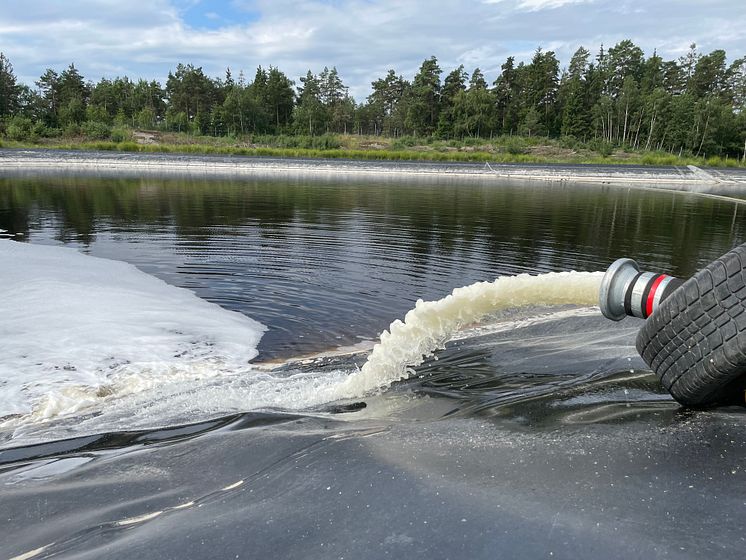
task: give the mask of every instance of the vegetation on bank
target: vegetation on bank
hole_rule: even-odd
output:
[[[183,133],[161,133],[157,131],[121,130],[123,138],[101,140],[82,136],[70,138],[39,138],[34,142],[0,140],[0,147],[17,148],[46,148],[50,149],[116,151],[139,153],[159,153],[309,158],[373,160],[507,163],[568,163],[638,165],[692,165],[714,167],[740,167],[746,164],[735,158],[712,156],[707,158],[661,152],[617,148],[605,143],[582,143],[573,138],[554,139],[512,136],[495,138],[491,140],[444,140],[429,138],[425,141],[413,137],[387,138],[376,136],[343,135],[303,136],[264,136],[241,140],[225,137],[195,136]]]
[[[0,142],[10,146],[34,145],[89,149],[376,159],[423,159],[459,161],[586,162],[729,165],[746,162],[746,56],[728,63],[724,50],[701,54],[693,44],[689,52],[677,60],[664,60],[656,53],[646,58],[640,48],[627,39],[608,49],[600,48],[596,56],[580,46],[564,70],[553,52],[538,48],[528,64],[508,57],[491,85],[478,67],[468,74],[461,65],[444,76],[435,56],[425,60],[411,81],[392,70],[371,84],[371,93],[362,104],[353,99],[335,68],[307,74],[296,83],[275,67],[257,69],[252,81],[227,70],[224,78],[211,78],[192,64],[179,64],[164,83],[120,77],[87,82],[73,64],[60,72],[48,68],[33,87],[17,83],[11,62],[0,52]]]

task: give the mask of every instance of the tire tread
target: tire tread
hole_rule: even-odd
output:
[[[676,400],[685,405],[694,406],[708,406],[743,399],[743,392],[746,387],[746,243],[715,260],[688,280],[663,301],[638,333],[636,344],[639,353]]]

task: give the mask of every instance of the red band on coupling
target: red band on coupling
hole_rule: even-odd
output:
[[[653,313],[654,309],[654,302],[656,293],[660,285],[668,276],[664,274],[660,274],[654,281],[650,288],[647,299],[646,303],[645,312],[645,317],[649,317]]]

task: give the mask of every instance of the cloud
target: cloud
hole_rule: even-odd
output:
[[[594,0],[524,0],[519,2],[518,7],[529,11],[536,11],[546,9],[553,9],[572,4],[590,3]]]
[[[515,4],[515,8],[519,10],[535,11],[560,8],[564,6],[574,4],[591,3],[595,0],[518,0]],[[506,3],[506,0],[484,0],[484,3],[489,4],[495,4]]]
[[[726,50],[731,60],[746,54],[746,13],[738,0],[713,0],[705,4],[694,0],[466,0],[277,0],[151,0],[147,2],[122,2],[118,0],[4,0],[0,16],[0,47],[10,59],[20,80],[31,85],[48,66],[60,70],[72,62],[90,80],[125,75],[163,81],[179,61],[202,66],[209,75],[221,77],[227,67],[252,77],[256,66],[276,65],[295,81],[309,69],[317,73],[325,66],[336,66],[355,98],[362,101],[370,91],[370,82],[384,75],[390,67],[410,79],[426,57],[437,56],[444,73],[463,63],[469,73],[478,65],[491,83],[509,54],[527,61],[537,46],[554,51],[565,65],[580,44],[595,53],[602,41],[607,47],[629,37],[649,55],[655,49],[666,58],[679,57],[693,41],[704,53],[719,47]]]

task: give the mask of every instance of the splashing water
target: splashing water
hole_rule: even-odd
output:
[[[510,277],[502,277],[493,282],[480,282],[454,290],[451,294],[437,301],[417,301],[415,308],[408,312],[403,321],[397,320],[392,323],[389,330],[382,333],[380,339],[360,371],[348,377],[343,383],[342,393],[349,395],[360,395],[380,387],[385,387],[396,381],[410,376],[415,366],[419,365],[437,349],[442,347],[455,332],[465,326],[479,321],[491,312],[529,305],[561,305],[566,304],[597,305],[603,272],[560,272],[533,276],[526,274]]]
[[[189,291],[170,286],[124,263],[85,256],[72,249],[24,244],[0,239],[0,307],[4,311],[0,329],[0,431],[97,410],[88,431],[103,429],[99,423],[123,427],[157,425],[174,420],[264,408],[303,409],[339,399],[357,398],[411,375],[412,371],[457,331],[498,310],[534,304],[595,304],[603,273],[551,273],[538,276],[520,275],[455,289],[451,295],[434,302],[418,301],[414,309],[384,332],[362,369],[350,375],[349,370],[322,371],[260,372],[250,362],[257,354],[257,345],[266,327],[238,313],[230,312],[202,300]]]

